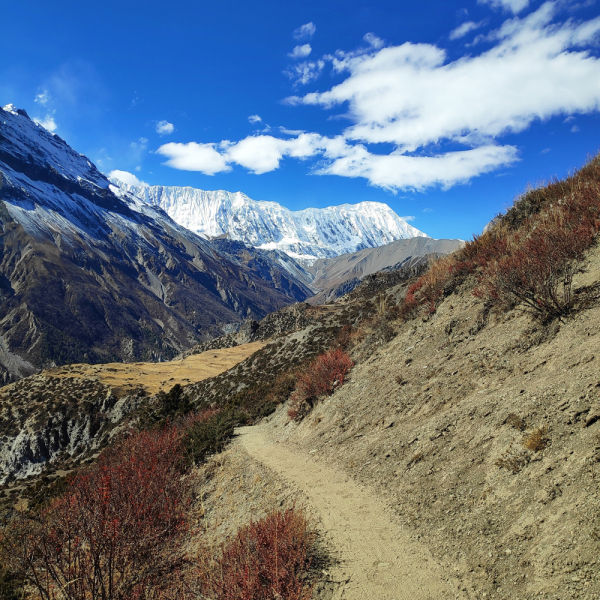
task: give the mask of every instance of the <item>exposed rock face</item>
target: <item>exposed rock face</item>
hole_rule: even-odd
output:
[[[8,386],[0,394],[0,486],[10,477],[22,478],[39,473],[49,465],[63,459],[91,453],[107,443],[118,429],[118,425],[126,415],[137,407],[142,398],[134,395],[118,399],[108,387],[96,381],[69,377],[54,377],[48,374],[38,374]]]
[[[41,367],[74,362],[95,362],[167,359],[199,342],[221,334],[224,325],[262,316],[313,293],[301,282],[296,282],[290,270],[264,256],[258,265],[221,253],[214,245],[173,222],[161,209],[152,207],[110,184],[88,159],[72,150],[63,140],[35,124],[23,113],[8,107],[0,112],[0,380],[5,383],[23,376]]]

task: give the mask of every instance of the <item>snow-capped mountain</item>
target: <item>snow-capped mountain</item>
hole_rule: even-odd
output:
[[[261,249],[278,249],[292,257],[309,263],[319,258],[328,258],[368,248],[378,247],[400,239],[428,236],[410,225],[385,204],[376,202],[364,202],[357,204],[345,204],[321,209],[311,208],[299,211],[291,211],[275,202],[253,200],[241,192],[205,191],[189,187],[145,186],[129,185],[111,177],[112,182],[151,205],[160,207],[179,224],[196,233],[208,237],[215,237],[227,234],[233,239]]]
[[[72,362],[97,362],[167,358],[223,332],[223,327],[250,317],[257,319],[279,308],[312,295],[312,290],[297,278],[286,254],[264,250],[221,251],[216,245],[174,222],[165,212],[112,185],[86,157],[74,151],[64,140],[31,121],[26,112],[9,105],[0,110],[0,383],[25,375],[42,366]]]

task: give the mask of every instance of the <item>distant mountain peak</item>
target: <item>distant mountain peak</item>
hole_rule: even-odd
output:
[[[242,192],[234,193],[222,190],[206,191],[189,187],[163,186],[134,186],[113,177],[111,182],[152,206],[159,206],[175,221],[193,232],[212,239],[228,233],[231,239],[238,240],[257,248],[268,250],[281,250],[293,258],[309,262],[322,258],[329,258],[363,249],[381,246],[400,239],[428,236],[400,217],[386,204],[368,201],[359,203],[292,211],[273,201],[255,201]]]

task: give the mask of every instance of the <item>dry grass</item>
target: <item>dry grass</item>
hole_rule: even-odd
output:
[[[181,360],[158,363],[113,363],[97,365],[76,364],[51,370],[50,374],[55,377],[75,377],[96,380],[112,388],[113,392],[116,396],[122,396],[135,389],[143,388],[148,394],[155,394],[161,391],[167,391],[178,383],[183,386],[221,374],[234,366],[265,346],[267,342],[255,342],[230,348],[207,351]]]
[[[544,449],[548,446],[550,440],[547,435],[548,431],[548,427],[545,425],[541,425],[540,427],[534,428],[524,441],[524,446],[528,449],[534,452],[538,452]]]

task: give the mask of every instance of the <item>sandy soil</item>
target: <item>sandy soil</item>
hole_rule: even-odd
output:
[[[279,476],[303,492],[326,533],[330,550],[340,560],[332,579],[341,583],[333,597],[348,600],[426,600],[439,600],[464,597],[457,594],[455,587],[424,545],[412,540],[403,531],[401,525],[383,503],[342,472],[320,464],[310,458],[310,454],[300,455],[285,448],[282,444],[270,442],[263,427],[246,427],[239,430],[241,444],[252,457],[274,471]]]
[[[256,342],[225,349],[213,350],[190,356],[180,360],[158,363],[114,363],[94,365],[84,364],[75,364],[47,371],[53,377],[77,377],[96,380],[110,387],[117,396],[121,396],[136,388],[143,388],[150,394],[169,390],[176,384],[186,385],[212,377],[226,371],[247,358],[252,354],[266,345],[266,342]]]

